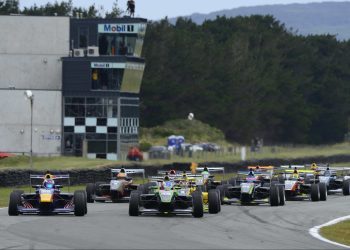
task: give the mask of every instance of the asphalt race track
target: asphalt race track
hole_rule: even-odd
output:
[[[55,216],[39,216],[35,215],[12,217],[7,216],[7,209],[0,209],[0,249],[123,249],[239,249],[333,249],[337,247],[315,239],[308,232],[309,228],[322,224],[332,219],[350,214],[350,196],[333,195],[325,202],[297,201],[290,201],[283,207],[271,207],[267,205],[251,206],[228,205],[222,206],[222,212],[218,215],[205,214],[203,218],[197,219],[190,216],[151,216],[129,217],[128,212],[128,204],[107,204],[101,203],[89,204],[87,217],[79,217],[63,215]]]

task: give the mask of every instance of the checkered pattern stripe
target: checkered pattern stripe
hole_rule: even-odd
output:
[[[67,132],[78,133],[76,134],[83,133],[97,133],[102,134],[113,133],[117,133],[117,129],[119,125],[121,130],[121,134],[138,134],[139,118],[121,118],[119,124],[117,118],[98,118],[88,117],[84,118],[68,117],[64,117],[64,131]]]

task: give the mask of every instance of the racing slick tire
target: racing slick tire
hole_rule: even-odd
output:
[[[148,184],[139,184],[141,185],[137,186],[137,192],[138,190],[141,194],[145,194],[146,190],[146,187],[148,190],[148,187],[145,186]]]
[[[74,215],[77,216],[83,216],[85,215],[86,207],[86,200],[83,191],[78,190],[74,192]]]
[[[346,196],[350,195],[350,179],[346,179],[348,180],[344,180],[343,183],[343,195]]]
[[[284,206],[285,204],[286,199],[285,194],[285,190],[284,185],[277,185],[279,194],[279,204],[280,206]]]
[[[320,199],[322,201],[326,201],[327,199],[327,187],[326,183],[322,182],[321,182],[317,185],[319,185]]]
[[[220,194],[220,190],[219,189],[215,189],[216,193],[217,192],[218,201],[219,213],[221,210],[221,203]]]
[[[203,217],[204,212],[203,207],[203,203],[202,196],[201,192],[193,192],[192,195],[192,204],[193,208],[192,214],[195,218],[199,218]]]
[[[21,193],[16,190],[10,194],[10,197],[8,209],[8,215],[11,216],[17,216],[19,215],[18,206],[19,205],[21,204]]]
[[[13,192],[17,192],[21,194],[25,193],[24,192],[23,190],[13,190]]]
[[[316,202],[320,200],[320,194],[319,185],[314,183],[312,184],[311,185],[311,201]]]
[[[280,202],[279,195],[279,191],[278,186],[274,185],[271,185],[270,190],[270,197],[269,201],[271,206],[278,206]]]
[[[233,185],[231,186],[236,186],[236,179],[234,178],[232,178],[228,180],[228,184]]]
[[[102,184],[105,184],[105,182],[96,182],[95,185],[95,189],[94,189],[96,197],[97,196],[101,196],[101,194],[102,196],[101,191],[99,186]]]
[[[87,203],[94,203],[94,198],[93,200],[92,196],[95,192],[95,184],[93,183],[88,183],[86,187],[87,201]]]
[[[213,190],[209,190],[208,195],[208,201],[209,213],[212,214],[217,214],[219,211],[220,201],[219,203],[218,192],[216,190],[212,189]]]
[[[226,196],[226,191],[228,186],[229,187],[232,185],[228,184],[223,184],[225,185],[221,185],[217,186],[216,190],[217,188],[220,192],[220,197],[221,205],[225,204],[224,203],[224,200]]]
[[[134,190],[135,191],[132,191],[130,195],[129,206],[129,216],[139,216],[139,212],[140,198],[140,194],[142,194],[138,191]]]

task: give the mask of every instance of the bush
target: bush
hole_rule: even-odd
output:
[[[142,152],[146,152],[147,151],[151,148],[152,144],[148,142],[141,142],[139,146],[139,148]]]

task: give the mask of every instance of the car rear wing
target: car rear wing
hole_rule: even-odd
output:
[[[247,169],[251,169],[255,170],[257,169],[266,171],[267,170],[273,170],[274,168],[275,167],[270,165],[268,166],[247,166]]]
[[[285,169],[296,169],[294,168],[298,169],[302,169],[305,168],[305,165],[281,165],[280,168]]]
[[[43,180],[47,179],[58,180],[67,179],[68,181],[68,191],[69,193],[70,179],[70,175],[68,174],[46,174],[42,175],[34,174],[30,174],[30,193],[31,191],[31,187],[33,187],[32,180],[33,179],[39,179]]]
[[[207,167],[209,173],[210,172],[221,172],[225,174],[225,168],[223,167]],[[196,172],[200,171],[204,171],[204,167],[197,167],[196,170]]]
[[[145,170],[143,169],[124,169],[125,173],[128,174],[141,174],[143,175],[143,179],[145,179]],[[113,179],[113,175],[117,174],[121,171],[121,167],[120,169],[111,169],[111,176]]]

